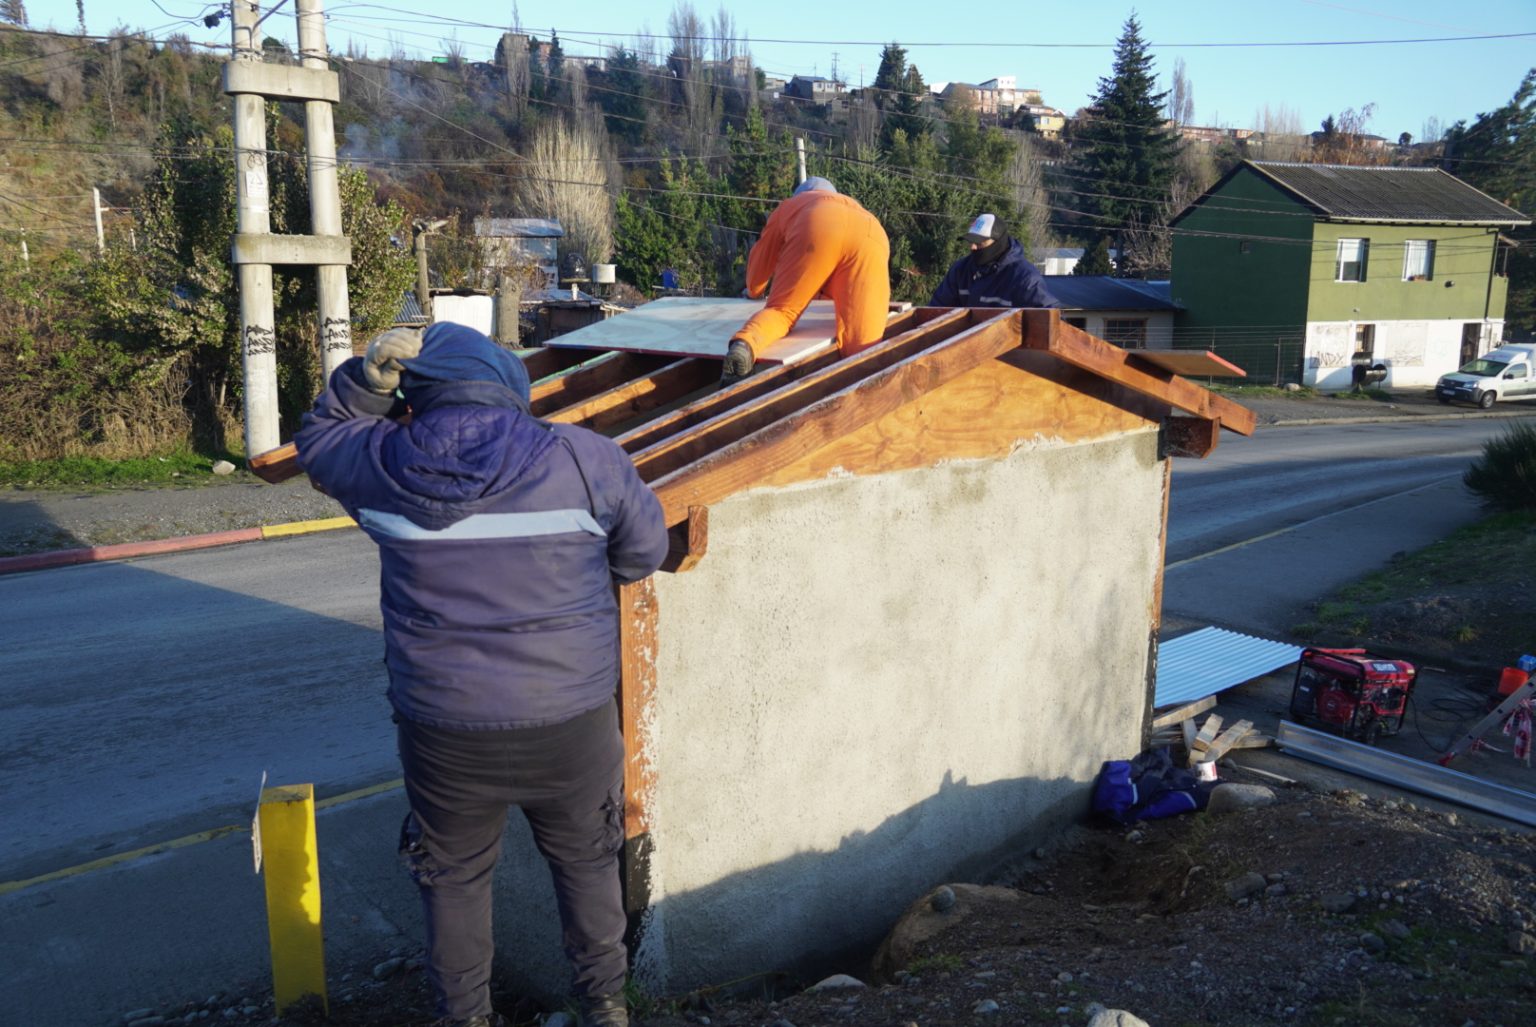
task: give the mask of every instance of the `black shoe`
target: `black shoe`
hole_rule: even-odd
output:
[[[728,351],[722,365],[721,385],[725,386],[732,385],[750,375],[755,363],[755,357],[749,344],[739,339],[732,339],[729,344]]]
[[[586,1001],[582,1004],[580,1022],[581,1027],[626,1027],[630,1024],[625,997],[621,992],[616,994]]]

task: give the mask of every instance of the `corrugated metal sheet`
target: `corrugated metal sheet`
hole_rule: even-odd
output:
[[[1167,281],[1145,281],[1118,279],[1108,276],[1044,275],[1047,288],[1060,302],[1065,310],[1134,310],[1171,311],[1179,309],[1171,300],[1171,284]]]
[[[1263,675],[1299,660],[1302,647],[1213,627],[1208,627],[1160,644],[1158,652],[1158,669],[1154,699],[1155,708],[1192,702]]]

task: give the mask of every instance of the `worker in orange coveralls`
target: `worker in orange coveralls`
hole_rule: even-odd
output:
[[[813,299],[822,296],[834,300],[837,328],[836,342],[844,356],[856,353],[881,339],[886,325],[890,296],[888,236],[878,220],[851,197],[838,194],[834,185],[822,177],[807,178],[768,218],[762,235],[748,257],[746,294],[754,299],[768,289],[767,305],[740,328],[731,340],[722,370],[722,384],[729,385],[748,376],[759,353],[789,332]]]

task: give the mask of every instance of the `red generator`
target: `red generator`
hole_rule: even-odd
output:
[[[1373,745],[1383,735],[1396,735],[1401,728],[1416,677],[1416,669],[1408,662],[1371,656],[1363,649],[1326,649],[1309,647],[1302,651],[1290,705],[1291,714],[1297,721],[1314,723],[1350,739]]]

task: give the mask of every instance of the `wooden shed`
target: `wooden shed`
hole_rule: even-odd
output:
[[[610,433],[630,454],[664,506],[674,542],[665,573],[619,590],[623,623],[621,700],[627,747],[626,882],[637,977],[671,993],[762,972],[803,970],[875,944],[909,900],[939,882],[976,876],[1087,813],[1089,787],[1103,759],[1129,757],[1144,745],[1154,683],[1171,457],[1208,454],[1222,429],[1251,434],[1252,413],[1176,375],[1201,370],[1199,353],[1129,353],[1061,322],[1056,311],[915,308],[893,316],[883,342],[847,360],[823,346],[721,390],[717,358],[575,348],[579,334],[527,356],[535,415]],[[552,992],[563,988],[558,951],[519,914],[497,925],[500,957]],[[509,845],[500,908],[518,911],[537,875],[531,845]]]

